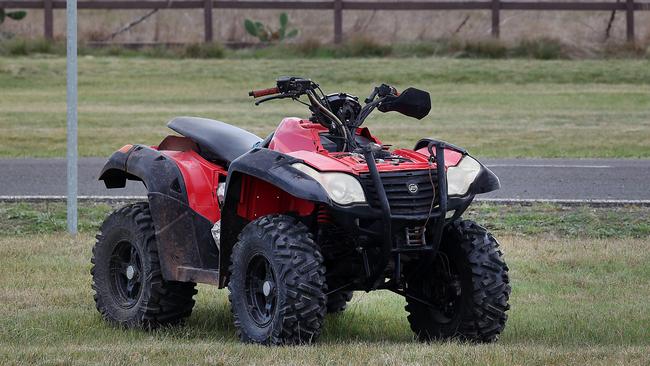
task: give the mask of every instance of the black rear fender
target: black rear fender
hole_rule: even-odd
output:
[[[189,206],[185,184],[182,174],[175,162],[157,150],[141,145],[136,145],[129,149],[128,145],[112,155],[102,170],[99,180],[103,180],[107,188],[123,188],[127,179],[142,181],[148,190],[148,199],[155,228],[162,273],[165,280],[216,283],[219,260],[219,254],[211,235],[212,223]]]

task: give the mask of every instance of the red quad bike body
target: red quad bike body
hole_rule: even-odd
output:
[[[98,310],[112,323],[150,328],[180,321],[191,313],[195,283],[208,283],[230,288],[236,327],[243,341],[270,344],[310,343],[318,336],[325,312],[342,312],[353,291],[386,289],[406,296],[411,327],[421,340],[457,338],[479,341],[495,341],[505,325],[510,290],[506,267],[495,239],[485,229],[460,217],[476,195],[499,188],[498,178],[461,148],[433,139],[420,139],[413,149],[391,149],[360,125],[372,109],[397,112],[422,119],[431,109],[428,93],[409,88],[401,94],[385,85],[376,88],[362,109],[356,98],[343,93],[317,96],[318,85],[305,78],[280,78],[277,87],[250,93],[260,101],[307,96],[312,114],[311,118],[285,118],[265,140],[241,129],[218,121],[189,117],[176,117],[167,125],[182,136],[168,136],[158,146],[126,145],[112,155],[99,176],[109,188],[125,187],[126,180],[141,180],[148,189],[148,201],[117,210],[103,225],[94,251],[93,284]]]

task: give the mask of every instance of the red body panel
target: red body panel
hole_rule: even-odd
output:
[[[162,150],[161,152],[175,161],[182,174],[187,192],[190,207],[213,223],[220,219],[220,213],[216,191],[219,182],[225,182],[227,172],[221,167],[205,160],[194,151],[182,151]]]
[[[305,216],[311,214],[314,210],[315,206],[312,202],[296,198],[281,190],[269,183],[262,180],[247,176],[243,178],[239,202],[237,208],[238,215],[251,221],[263,216],[274,213],[279,213],[296,212],[300,216]]]
[[[296,118],[286,118],[280,123],[270,144],[269,148],[303,160],[308,164],[320,171],[334,171],[358,174],[369,171],[362,156],[346,153],[330,153],[321,144],[319,134],[327,132],[327,128],[309,121]],[[417,170],[428,169],[436,164],[429,165],[429,154],[426,148],[416,151],[404,149],[398,149],[391,152],[396,155],[409,159],[411,162],[401,162],[397,164],[393,161],[377,162],[378,171]],[[445,149],[445,163],[446,167],[458,165],[463,155],[455,150]],[[379,144],[382,144],[376,137],[372,136],[367,128],[361,128],[356,131],[357,135],[363,136]]]

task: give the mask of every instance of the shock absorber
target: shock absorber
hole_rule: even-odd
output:
[[[319,225],[328,225],[333,224],[333,220],[331,214],[326,206],[322,205],[318,207],[317,217],[317,221]]]

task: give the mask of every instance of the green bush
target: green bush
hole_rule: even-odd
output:
[[[223,58],[225,53],[225,51],[222,45],[218,43],[208,43],[206,44],[202,44],[202,57],[205,58]]]
[[[336,48],[336,55],[340,57],[383,57],[391,55],[393,51],[392,47],[389,45],[383,45],[369,38],[361,37],[355,37]]]
[[[149,47],[142,49],[142,53],[145,57],[156,58],[174,58],[178,57],[178,50],[170,47],[160,46],[152,46],[154,47]]]
[[[617,58],[650,58],[650,46],[641,42],[633,43],[606,43],[602,50],[583,55],[556,40],[546,38],[522,40],[509,46],[497,40],[491,39],[475,41],[468,41],[455,38],[445,38],[419,42],[390,45],[382,44],[370,38],[357,37],[352,38],[340,45],[327,44],[315,39],[308,39],[298,43],[282,44],[261,44],[249,48],[234,50],[227,50],[219,43],[198,43],[176,46],[167,46],[161,45],[137,49],[133,49],[117,45],[105,45],[101,47],[91,47],[80,43],[78,50],[80,55],[123,57],[176,58],[205,58],[210,59],[227,57],[235,59],[240,58],[261,58],[280,59],[305,58],[388,57],[429,57],[490,58],[494,59],[512,57],[519,58],[554,59],[594,57]],[[14,38],[0,39],[0,56],[27,56],[33,54],[50,54],[66,56],[66,43],[41,39]]]
[[[263,23],[249,19],[245,19],[244,25],[245,29],[250,35],[259,39],[262,43],[273,42],[283,42],[284,40],[293,38],[297,36],[299,32],[298,29],[294,29],[288,30],[289,18],[286,12],[279,15],[279,27],[274,30],[269,26],[263,24]]]
[[[634,43],[627,42],[625,43],[617,43],[611,42],[606,44],[603,50],[603,56],[609,58],[627,58],[648,57],[648,48],[640,42]]]
[[[566,54],[565,54],[563,45],[557,40],[546,38],[539,38],[541,39],[529,40],[521,40],[511,49],[510,54],[511,56],[518,57],[532,58],[545,60],[554,59],[567,58]]]
[[[0,8],[0,24],[1,24],[7,19],[11,19],[15,21],[19,21],[25,18],[27,14],[27,12],[22,10],[12,11],[7,11],[3,8]]]
[[[491,59],[503,58],[507,56],[508,48],[501,42],[495,39],[485,39],[487,40],[471,41],[465,41],[462,47],[462,50],[458,56],[468,58],[493,58]]]
[[[433,56],[438,54],[438,45],[436,41],[431,42],[427,42],[407,43],[395,45],[393,51],[393,55],[400,57],[426,57]]]
[[[5,43],[7,54],[13,56],[23,56],[28,55],[29,51],[27,42],[22,39],[11,39]]]
[[[196,44],[190,44],[185,47],[181,57],[190,58],[221,58],[224,56],[225,52],[224,48],[220,44],[216,43]]]
[[[297,55],[302,57],[317,58],[325,58],[334,57],[334,50],[333,46],[329,45],[324,45],[319,41],[315,39],[309,39],[291,46]]]
[[[24,56],[32,54],[52,54],[65,55],[65,44],[60,42],[55,42],[40,38],[41,39],[30,40],[19,38],[13,38],[0,41],[0,55],[9,56]]]

